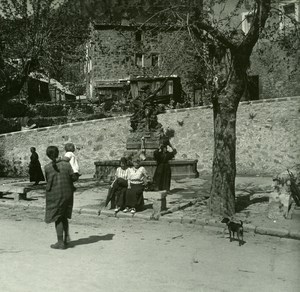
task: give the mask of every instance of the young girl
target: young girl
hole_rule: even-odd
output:
[[[130,211],[133,215],[138,209],[138,211],[143,209],[144,205],[144,201],[143,194],[145,182],[149,179],[149,177],[147,173],[145,168],[142,166],[140,166],[140,160],[138,157],[134,157],[132,161],[133,163],[133,167],[129,169],[128,176],[128,188],[126,192],[126,203],[125,201],[126,208],[122,212],[126,212]]]
[[[74,153],[75,151],[75,145],[72,143],[67,143],[65,146],[65,150],[66,152],[64,156],[68,161],[69,161],[74,173],[77,177],[78,179],[81,174],[79,172],[79,166],[77,158]]]
[[[69,227],[68,218],[70,219],[72,215],[73,201],[73,182],[77,179],[69,162],[65,160],[58,159],[59,151],[56,146],[49,146],[46,151],[47,155],[52,162],[45,166],[45,174],[47,183],[46,188],[46,205],[45,222],[50,223],[55,222],[55,226],[57,235],[57,243],[51,245],[51,248],[56,249],[65,249],[66,247]]]

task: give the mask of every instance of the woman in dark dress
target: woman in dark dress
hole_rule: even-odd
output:
[[[31,147],[30,150],[31,152],[29,168],[30,182],[36,182],[32,185],[38,185],[39,182],[45,180],[41,167],[39,160],[39,157],[36,151],[36,149],[35,147]]]
[[[126,191],[128,186],[128,181],[127,183],[129,169],[128,168],[127,160],[124,156],[120,160],[120,165],[117,169],[115,173],[115,178],[110,187],[109,188],[108,193],[105,204],[105,208],[107,206],[110,201],[111,203],[111,208],[115,208],[115,212],[119,212],[119,211],[124,209]]]
[[[59,152],[57,146],[49,146],[45,154],[53,161],[45,166],[45,174],[47,183],[46,188],[46,205],[45,222],[50,223],[55,222],[55,226],[57,235],[57,243],[51,245],[51,248],[58,249],[65,249],[67,243],[69,232],[69,227],[68,218],[71,218],[72,214],[74,191],[73,181],[77,180],[78,176],[75,176],[69,161],[58,159]]]
[[[154,175],[153,179],[155,187],[158,190],[163,190],[170,191],[171,177],[171,168],[169,164],[169,161],[174,158],[177,152],[175,148],[169,143],[171,142],[165,142],[158,149],[154,151],[154,158],[157,162],[157,166]],[[167,149],[168,144],[170,146],[172,150],[171,152],[167,150]]]

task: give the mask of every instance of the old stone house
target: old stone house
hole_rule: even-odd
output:
[[[285,96],[300,96],[300,38],[295,36],[293,28],[296,22],[299,26],[300,14],[300,0],[273,0],[270,16],[266,24],[266,32],[262,34],[255,47],[251,59],[251,64],[249,72],[253,93],[257,92],[259,99],[277,98]],[[253,12],[251,1],[245,0],[243,6],[241,7],[237,17],[232,18],[231,23],[233,27],[240,27],[245,34],[248,32],[251,26]],[[220,13],[220,18],[228,15],[228,11],[232,11],[233,7],[237,1],[226,1],[226,8],[223,12],[217,11],[217,14]]]
[[[119,95],[123,92],[129,89],[130,80],[142,77],[149,79],[153,78],[153,88],[161,77],[169,77],[170,80],[176,76],[180,77],[183,89],[197,104],[201,98],[197,96],[197,89],[195,88],[196,80],[195,72],[197,67],[201,65],[195,54],[187,54],[192,51],[186,32],[176,28],[167,29],[153,24],[145,26],[119,25],[94,25],[91,40],[87,47],[87,54],[88,58],[87,67],[87,97],[91,99],[104,99]]]
[[[202,67],[201,58],[197,57],[190,41],[190,37],[185,29],[181,27],[171,26],[167,28],[155,24],[131,25],[124,19],[120,24],[93,24],[91,39],[87,47],[87,79],[87,98],[103,101],[107,99],[114,100],[122,95],[126,99],[130,94],[130,80],[141,76],[146,78],[175,75],[180,78],[183,90],[195,106],[203,102],[202,81],[198,70]],[[300,72],[298,68],[300,61],[300,51],[291,54],[281,48],[280,45],[262,38],[257,44],[252,55],[248,90],[243,99],[251,99],[249,100],[300,95]],[[299,21],[299,0],[275,0],[275,8],[285,13],[286,17],[280,14],[273,15],[268,23],[269,27],[276,23],[272,33],[283,40],[291,25],[291,19]],[[231,20],[233,26],[239,26],[245,34],[251,26],[251,16],[253,12],[250,8],[249,1],[245,1],[238,14]],[[236,1],[226,1],[226,8],[220,13],[216,7],[215,13],[227,15]]]

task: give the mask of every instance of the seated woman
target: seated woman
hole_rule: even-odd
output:
[[[129,168],[128,177],[128,187],[126,193],[126,197],[125,204],[126,208],[122,211],[126,213],[130,211],[133,215],[136,211],[140,211],[143,210],[144,204],[143,192],[145,183],[149,178],[145,168],[142,166],[140,166],[140,158],[136,157],[134,157],[132,161],[133,163],[133,167]]]
[[[153,179],[155,186],[156,190],[163,190],[170,191],[171,177],[171,168],[169,164],[169,161],[173,159],[177,152],[175,148],[171,145],[169,141],[168,142],[164,142],[158,149],[154,151],[154,158],[157,162],[157,166],[154,175]],[[168,144],[172,150],[171,152],[167,150],[167,148]]]
[[[121,209],[124,209],[125,200],[125,196],[128,185],[127,178],[128,180],[128,172],[129,170],[127,165],[127,161],[125,157],[120,158],[120,167],[118,167],[115,174],[115,178],[110,187],[108,193],[105,204],[105,208],[107,206],[110,201],[111,203],[111,208],[115,208],[115,212],[117,212]]]

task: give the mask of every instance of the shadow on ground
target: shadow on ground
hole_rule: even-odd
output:
[[[246,209],[251,205],[258,203],[268,202],[269,198],[265,196],[261,197],[259,197],[251,199],[251,195],[250,194],[248,195],[244,195],[236,198],[236,203],[235,207],[236,213],[238,213]]]
[[[95,243],[101,241],[103,241],[112,240],[115,234],[107,234],[102,236],[94,235],[90,236],[86,238],[82,238],[74,241],[70,241],[68,244],[68,247],[71,248],[75,247],[76,246],[90,244]]]

